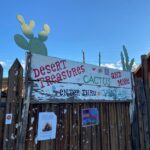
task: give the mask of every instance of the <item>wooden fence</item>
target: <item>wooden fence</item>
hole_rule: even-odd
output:
[[[28,115],[28,123],[26,132],[25,147],[26,150],[50,150],[85,150],[132,150],[132,142],[130,121],[129,112],[129,102],[109,102],[107,103],[101,102],[99,103],[67,103],[55,104],[57,103],[49,104],[30,104]],[[6,106],[0,107],[0,142],[4,144],[0,144],[0,149],[7,150],[19,150],[19,145],[23,144],[19,137],[20,137],[20,128],[21,114],[23,103],[22,93],[23,77],[23,70],[18,60],[16,60],[9,71],[8,86],[8,94],[6,102]],[[39,112],[54,112],[57,116],[57,127],[56,138],[55,140],[39,141],[36,140],[37,132],[38,120],[38,116]],[[81,114],[81,110],[85,108],[97,108],[99,112],[99,125],[92,126],[86,127],[82,127],[81,120],[82,122]],[[11,124],[7,125],[5,123],[5,113],[12,113],[13,118]],[[1,70],[0,74],[2,74]]]
[[[64,150],[72,149],[83,150],[111,150],[109,149],[115,150],[126,149],[131,150],[131,133],[129,115],[129,103],[90,103],[70,104],[66,104],[46,104],[30,105],[30,110],[27,133],[26,140],[26,149],[30,150],[31,149],[40,150],[44,149],[59,150],[63,149]],[[38,116],[38,112],[46,112],[44,111],[54,112],[57,116],[57,122],[58,120],[57,127],[56,140],[45,141],[41,142],[35,143],[35,139],[37,134]],[[98,109],[100,116],[99,115],[100,125],[89,127],[82,127],[81,120],[81,109],[88,108],[93,108],[93,107]]]
[[[136,78],[135,76],[135,104],[134,119],[132,125],[132,133],[133,149],[140,150],[150,150],[150,94],[149,81],[149,77],[148,73],[149,69],[146,55],[144,55],[141,57],[142,63],[142,78]]]

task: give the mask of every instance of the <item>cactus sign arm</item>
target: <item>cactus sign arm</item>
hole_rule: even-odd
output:
[[[46,41],[48,37],[48,33],[50,32],[50,26],[49,28],[48,24],[44,24],[43,29],[43,31],[42,31],[38,34],[38,38],[42,41]]]
[[[28,48],[28,42],[22,35],[18,34],[17,33],[14,37],[14,39],[17,45],[23,49],[27,50]]]

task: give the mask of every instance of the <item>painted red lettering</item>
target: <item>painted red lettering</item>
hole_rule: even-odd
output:
[[[56,74],[57,82],[58,82],[62,80],[61,75],[62,74],[58,73]]]
[[[47,70],[47,74],[51,73],[50,65],[46,65],[45,68]]]
[[[115,73],[111,73],[112,80],[113,79],[120,78],[121,77],[121,73],[119,72],[113,72]]]
[[[66,69],[67,68],[65,64],[66,62],[66,60],[62,60],[59,62],[63,64],[63,69]]]
[[[69,70],[65,71],[67,72],[67,75],[70,79],[72,76],[72,72]]]
[[[44,85],[44,81],[43,83],[44,79],[45,78],[39,78],[39,80],[41,84],[41,88],[42,88],[46,87]]]
[[[118,85],[120,86],[130,84],[129,79],[127,78],[122,79],[118,80]]]
[[[81,68],[82,72],[86,72],[85,71],[84,65],[81,65],[80,68]]]
[[[42,66],[41,65],[40,70],[41,74],[44,75],[45,75],[45,70],[44,72],[45,68]]]
[[[62,74],[64,80],[65,79],[67,78],[66,73],[64,70],[61,74]]]
[[[76,68],[72,68],[72,71],[74,76],[78,75],[76,72]]]
[[[57,72],[58,71],[63,69],[60,67],[60,62],[55,62],[57,68]]]
[[[53,72],[56,72],[56,69],[55,66],[56,68],[55,64],[51,64],[51,68]]]
[[[77,67],[77,70],[78,74],[81,74],[80,67]]]
[[[36,68],[34,68],[33,71],[34,72],[34,76],[35,78],[39,77],[40,73],[40,71]]]
[[[55,75],[52,75],[51,78],[52,82],[56,82],[56,80],[55,77],[56,79]]]
[[[50,76],[46,76],[45,78],[47,83],[47,86],[50,86],[51,84],[50,80]]]

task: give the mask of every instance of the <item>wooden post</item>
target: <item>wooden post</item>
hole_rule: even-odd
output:
[[[101,66],[101,53],[99,51],[99,66]]]
[[[16,148],[16,141],[17,135],[18,129],[17,131],[16,124],[20,123],[19,122],[19,118],[18,116],[20,112],[19,111],[20,107],[19,109],[20,104],[22,101],[22,93],[23,75],[23,69],[21,65],[17,59],[16,59],[14,63],[10,69],[9,71],[8,84],[8,93],[6,105],[6,114],[12,114],[12,123],[10,124],[5,124],[4,131],[3,150],[14,149]]]
[[[133,121],[131,126],[132,130],[132,148],[138,150],[140,150],[140,145],[139,138],[140,140],[139,129],[139,124],[138,123],[139,121],[138,116],[139,118],[138,111],[138,97],[140,96],[138,96],[141,92],[140,93],[136,91],[138,90],[136,89],[139,89],[138,79],[135,78],[135,95],[136,93],[135,101],[134,110]]]
[[[149,68],[148,67],[147,56],[146,55],[142,55],[141,57],[142,61],[142,70],[143,80],[146,97],[146,101],[147,105],[148,116],[149,120],[148,121],[149,131],[148,132],[150,137],[150,91],[149,86],[150,88],[149,83],[149,79],[148,70]]]
[[[84,65],[85,63],[85,52],[86,51],[82,50],[83,60]]]
[[[25,149],[25,145],[26,133],[28,121],[28,114],[30,102],[31,86],[30,78],[31,64],[31,53],[27,53],[26,63],[26,67],[25,72],[26,70],[25,77],[24,94],[24,100],[22,112],[21,124],[20,128],[19,141],[17,145],[17,150],[23,150]]]
[[[2,87],[3,73],[3,68],[1,64],[0,65],[0,149],[4,148],[3,147],[3,136],[4,124],[3,123],[5,110],[5,106],[3,106],[4,102],[2,105],[1,101],[1,97]]]
[[[150,92],[149,85],[149,81],[148,68],[149,70],[148,65],[147,57],[146,55],[142,55],[141,57],[142,63],[142,73],[144,88],[146,99],[146,107],[148,122],[147,121],[148,127],[146,133],[147,134],[149,138],[149,142],[145,144],[147,145],[146,146],[149,150],[150,148]]]
[[[3,72],[3,68],[1,64],[0,65],[0,103],[1,101],[1,96],[2,88],[2,84]]]

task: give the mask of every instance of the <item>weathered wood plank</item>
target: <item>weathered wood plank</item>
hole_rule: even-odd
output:
[[[102,141],[101,128],[101,120],[102,122],[101,115],[101,103],[96,103],[96,107],[98,108],[99,114],[99,125],[96,126],[96,146],[97,144],[96,149],[98,150],[102,150]]]
[[[44,141],[40,141],[40,150],[46,149],[44,150],[49,149],[49,146],[50,140],[46,140]],[[41,112],[49,112],[50,111],[49,108],[50,105],[42,104],[42,108]]]
[[[86,128],[88,127],[83,127],[81,123],[81,149],[85,150],[88,149],[87,146],[86,141],[87,143],[86,132]],[[81,110],[87,108],[86,104],[82,104],[81,106]],[[81,117],[82,117],[82,116],[81,115]],[[81,120],[82,122],[82,119]]]
[[[99,133],[96,133],[97,126],[98,126],[100,125],[95,125],[91,127],[91,148],[94,149],[98,149],[97,144],[98,144],[97,141],[97,137],[95,136]],[[91,104],[92,109],[93,108],[97,108],[98,110],[99,112],[99,110],[95,103]]]
[[[0,149],[3,149],[3,135],[4,127],[5,113],[5,107],[0,107]]]
[[[4,148],[3,147],[3,134],[4,126],[4,122],[5,118],[4,120],[5,112],[5,107],[0,107],[0,149]],[[1,102],[1,97],[2,87],[3,73],[3,68],[1,64],[0,65],[0,104]]]
[[[102,150],[105,149],[106,150],[110,150],[110,139],[109,135],[110,137],[109,122],[109,111],[108,104],[104,103],[102,104],[101,105],[101,115],[100,113],[101,117],[101,125],[102,139]]]
[[[28,114],[30,102],[31,88],[31,84],[29,80],[30,76],[31,66],[31,53],[27,53],[26,63],[25,76],[24,94],[24,99],[22,113],[21,123],[20,128],[20,132],[19,137],[18,137],[20,141],[18,145],[18,148],[22,150],[26,149],[25,148],[25,145],[26,133],[28,121]]]
[[[150,148],[150,140],[149,129],[148,122],[149,118],[148,113],[148,107],[146,98],[145,91],[143,85],[143,84],[139,79],[140,89],[141,93],[140,91],[140,97],[138,97],[137,101],[138,99],[138,103],[139,102],[142,104],[140,108],[142,112],[142,117],[144,132],[144,140],[145,148],[146,150]],[[143,133],[140,132],[140,136],[142,136]]]
[[[1,64],[0,65],[0,101],[1,103],[1,98],[2,86],[3,74],[3,68]]]
[[[124,105],[125,104],[119,103],[117,105],[117,110],[118,124],[118,136],[119,140],[118,138],[119,142],[119,149],[125,150],[126,149],[125,140],[125,127],[124,116],[124,112],[123,107],[124,109]]]
[[[136,95],[136,99],[135,103],[136,107],[135,113],[137,113],[137,115],[135,119],[137,120],[137,121],[134,126],[138,127],[138,131],[137,128],[135,132],[136,136],[135,138],[133,137],[131,137],[135,139],[136,139],[136,143],[134,147],[138,150],[139,149],[145,149],[145,143],[144,138],[145,140],[144,132],[145,128],[144,130],[143,113],[143,107],[142,109],[145,100],[143,99],[142,99],[141,95],[145,93],[143,93],[143,89],[142,91],[143,87],[142,84],[144,83],[140,81],[141,80],[135,79],[136,83],[135,81],[136,89],[135,91]],[[142,88],[141,90],[141,86]],[[139,141],[140,139],[140,143]]]
[[[35,114],[34,107],[33,105],[30,105],[29,111],[28,124],[27,131],[26,135],[27,133],[26,139],[25,143],[26,141],[26,149],[31,150],[33,150],[34,140],[35,136],[34,138],[34,133],[35,131],[33,130],[37,128],[34,128],[34,126],[35,122],[34,124],[35,118],[34,120],[35,116],[37,119],[37,114]]]
[[[131,147],[131,128],[130,123],[129,110],[129,104],[127,103],[125,103],[125,111],[124,109],[125,113],[124,111],[125,117],[124,115],[125,121],[125,131],[126,135],[125,133],[126,137],[126,141],[127,149],[129,150],[133,149]]]
[[[16,129],[16,124],[18,124],[20,120],[19,115],[21,107],[22,100],[22,96],[23,80],[23,69],[21,65],[17,59],[16,59],[14,63],[10,69],[9,71],[8,86],[8,93],[6,107],[6,114],[11,113],[12,115],[12,124],[8,125],[5,125],[4,133],[4,137],[3,148],[4,150],[9,148],[14,149],[16,148],[16,144],[18,140],[16,140],[18,133],[18,129]]]
[[[110,131],[111,143],[111,149],[114,150],[118,150],[118,140],[117,125],[116,114],[116,110],[115,105],[117,104],[114,104],[110,103],[109,106],[109,114],[110,118],[109,116],[110,121],[110,125],[109,123],[110,127]]]
[[[146,98],[145,101],[146,99],[145,104],[146,102],[147,116],[148,120],[147,121],[147,129],[146,134],[149,138],[147,141],[146,139],[146,149],[150,149],[150,111],[149,107],[150,109],[150,95],[149,82],[149,78],[148,69],[149,71],[147,57],[146,55],[142,55],[141,57],[142,65],[142,74],[144,87],[142,88],[144,88],[145,98]]]
[[[73,144],[72,149],[79,149],[79,134],[78,129],[80,125],[79,122],[79,111],[78,104],[73,104],[72,107],[73,105],[72,112],[72,125],[71,129],[72,127],[73,139]]]

